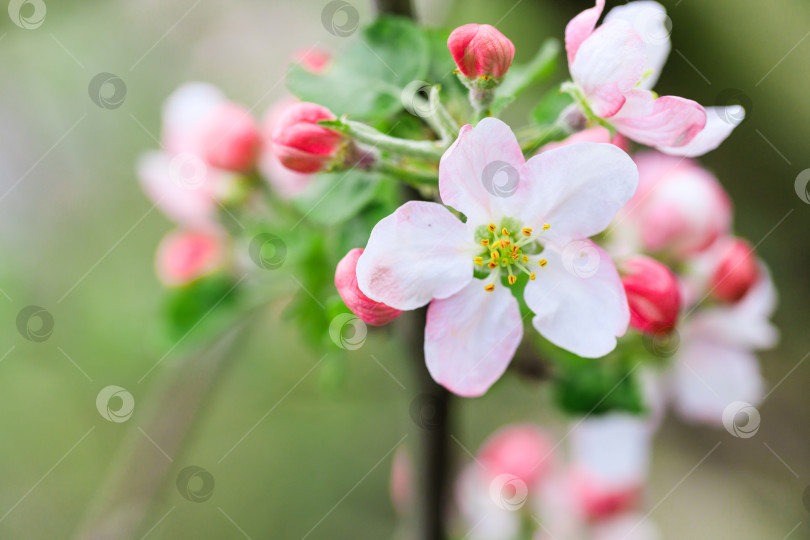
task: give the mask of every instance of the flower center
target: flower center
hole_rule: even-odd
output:
[[[488,274],[484,288],[488,292],[493,291],[497,280],[506,274],[508,285],[514,285],[520,273],[528,274],[530,280],[536,279],[536,274],[530,268],[530,262],[541,249],[537,241],[540,234],[550,228],[549,224],[543,225],[541,231],[535,234],[532,228],[522,227],[511,219],[505,219],[499,227],[493,223],[479,228],[476,232],[476,239],[483,248],[482,254],[474,258],[475,265],[482,267],[480,271]],[[541,258],[536,261],[539,266],[544,268],[547,264],[547,260]]]

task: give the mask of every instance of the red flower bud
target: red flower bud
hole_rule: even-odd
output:
[[[669,331],[674,328],[680,308],[681,299],[677,279],[667,266],[651,258],[642,256],[637,256],[625,262],[624,267],[625,273],[621,279],[627,296],[631,316],[630,325],[643,333],[655,334]]]
[[[750,289],[759,280],[760,273],[753,247],[746,240],[735,238],[730,240],[723,249],[719,264],[710,278],[710,286],[714,297],[719,300],[727,302],[735,302],[743,298]]]
[[[292,104],[281,116],[275,126],[272,135],[273,151],[285,167],[298,172],[307,173],[313,173],[324,169],[328,162],[334,158],[342,138],[341,134],[316,124],[320,121],[336,119],[335,115],[325,107],[312,103],[301,102]]]
[[[511,65],[515,52],[514,44],[491,25],[467,24],[454,29],[448,39],[448,47],[459,71],[469,79],[484,77],[500,78],[504,76]]]
[[[223,266],[225,258],[225,249],[223,237],[218,231],[206,230],[176,230],[170,233],[162,240],[158,249],[156,260],[156,267],[157,273],[162,282],[170,286],[174,286],[186,284]]]
[[[335,274],[335,285],[343,301],[355,315],[368,324],[378,326],[385,325],[401,315],[402,311],[393,308],[383,303],[374,301],[367,297],[358,287],[356,273],[357,262],[364,250],[359,248],[355,248],[348,252],[346,256],[338,263]]]
[[[250,170],[255,166],[261,143],[261,138],[258,126],[247,110],[240,106],[229,102],[218,107],[213,111],[201,122],[199,134],[202,156],[204,160],[214,167],[235,172],[245,172]]]

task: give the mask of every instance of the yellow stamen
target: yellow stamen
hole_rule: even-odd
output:
[[[512,253],[516,253],[519,249],[519,246],[515,245],[513,245],[511,249]]]
[[[492,223],[490,223],[487,228],[488,228],[489,232],[495,232],[496,228],[496,225]]]
[[[494,290],[495,286],[494,284],[488,284],[484,286],[484,290],[487,292],[491,292]]]
[[[531,280],[535,280],[536,278],[536,274],[533,272],[529,274],[529,279]]]
[[[491,258],[494,260],[498,260],[500,256],[500,254],[497,250],[493,250],[491,253]]]
[[[522,234],[527,237],[531,236],[532,232],[532,229],[530,228],[523,228],[522,230]]]
[[[491,261],[486,265],[491,269],[493,269],[497,267],[497,263],[493,262],[495,261]]]
[[[544,224],[542,228],[544,231],[550,229],[550,224]]]
[[[508,247],[510,245],[511,241],[508,239],[501,239],[499,243],[501,248],[504,249]]]
[[[511,255],[511,258],[514,260],[518,260],[519,256],[519,254],[515,252],[514,251]]]
[[[514,275],[509,275],[508,278],[508,282],[510,285],[514,285],[516,281],[517,277]]]
[[[488,246],[490,244],[490,240],[488,239],[483,239],[482,238],[481,243],[484,246]]]
[[[509,231],[504,227],[501,232],[503,236],[509,236]]]
[[[522,260],[523,263],[528,263],[529,261],[529,260],[528,256],[524,255],[521,260]]]
[[[548,263],[549,262],[545,259],[540,259],[538,262],[538,263],[541,267],[545,267]]]
[[[474,257],[474,263],[479,266],[482,266],[483,264],[483,257],[478,256],[480,257]]]

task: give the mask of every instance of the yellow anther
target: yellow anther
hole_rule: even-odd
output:
[[[550,224],[544,224],[542,228],[544,231],[549,229],[551,228]]]
[[[487,292],[491,292],[494,290],[495,286],[494,284],[488,284],[484,286],[484,290]]]
[[[527,237],[531,236],[532,232],[532,229],[530,228],[523,228],[522,230],[522,234]]]
[[[518,260],[519,256],[519,254],[515,252],[511,253],[511,258],[514,260]]]
[[[490,240],[488,239],[482,239],[481,242],[482,245],[485,246],[489,246],[490,242]]]
[[[482,266],[483,264],[483,257],[479,256],[474,258],[474,263],[479,266]]]
[[[540,259],[538,262],[538,264],[542,267],[543,267],[547,266],[548,262],[546,259]]]
[[[501,232],[503,236],[509,236],[509,231],[504,227]]]
[[[496,228],[496,225],[492,223],[490,223],[487,228],[488,228],[489,232],[495,232]]]
[[[500,252],[499,254],[498,250],[493,250],[490,255],[493,260],[498,260],[500,256]]]
[[[491,269],[493,269],[497,267],[497,263],[493,262],[495,261],[491,261],[486,265]]]
[[[516,245],[512,245],[511,251],[514,253],[516,253],[519,249],[520,248]]]
[[[536,278],[536,274],[533,272],[529,274],[529,279],[531,280],[535,280]]]
[[[523,263],[528,263],[529,261],[529,260],[528,256],[524,255],[521,260],[522,260]]]
[[[514,285],[516,281],[517,277],[514,275],[509,275],[508,278],[508,282],[510,285]]]
[[[506,249],[510,244],[511,243],[510,240],[506,239],[501,239],[499,243],[499,244],[502,249]]]

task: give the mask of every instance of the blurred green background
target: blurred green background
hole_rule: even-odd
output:
[[[0,89],[0,234],[3,258],[0,268],[0,424],[0,538],[69,538],[80,526],[126,445],[143,438],[150,393],[179,356],[171,355],[140,383],[145,374],[166,352],[154,338],[163,290],[153,273],[154,250],[170,224],[142,194],[133,171],[137,155],[156,146],[161,102],[175,87],[188,80],[208,80],[260,113],[285,92],[280,78],[292,53],[315,43],[324,48],[340,48],[345,41],[326,32],[319,16],[326,2],[307,0],[60,1],[46,0],[47,15],[41,27],[27,31],[0,16],[0,59],[5,77]],[[771,268],[782,298],[776,321],[783,331],[781,347],[760,356],[766,381],[779,385],[762,406],[762,427],[753,439],[736,439],[725,432],[668,421],[656,441],[648,506],[666,538],[807,538],[810,532],[801,494],[810,483],[810,408],[806,388],[810,381],[808,284],[810,207],[794,193],[794,178],[810,165],[810,105],[806,94],[810,83],[810,4],[803,0],[664,0],[673,24],[673,52],[657,88],[660,94],[684,95],[710,106],[734,89],[748,109],[746,120],[725,145],[704,159],[734,198],[737,233],[751,239]],[[203,503],[189,502],[170,484],[154,502],[140,534],[153,538],[388,538],[396,528],[396,516],[387,498],[392,449],[401,438],[413,445],[419,434],[407,411],[417,392],[409,361],[386,332],[372,333],[364,347],[349,354],[347,383],[339,392],[324,393],[314,357],[282,319],[278,306],[262,313],[211,397],[185,451],[174,456],[171,479],[188,464],[206,468],[216,481],[212,498]],[[590,4],[582,1],[423,1],[416,2],[420,21],[450,26],[471,22],[493,23],[517,44],[517,61],[528,60],[545,37],[562,37],[565,21]],[[463,461],[495,427],[509,421],[537,421],[562,436],[566,420],[553,412],[543,388],[509,374],[482,399],[457,401],[454,452]],[[125,423],[106,422],[95,409],[96,394],[108,384],[127,388],[135,397],[135,414]],[[41,343],[27,341],[16,331],[17,312],[31,303],[48,309],[55,321],[53,336]],[[123,106],[106,111],[89,100],[88,83],[99,72],[116,73],[127,85]],[[523,97],[507,118],[520,126],[532,99]],[[352,0],[365,24],[374,16],[366,2]],[[720,447],[694,468],[719,440]]]

